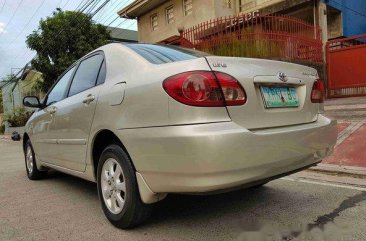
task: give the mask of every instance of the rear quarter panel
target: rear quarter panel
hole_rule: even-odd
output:
[[[171,98],[165,91],[162,85],[164,80],[169,77],[176,74],[188,71],[199,70],[210,70],[206,60],[202,58],[158,65],[150,63],[122,44],[116,44],[104,49],[106,60],[106,81],[102,88],[95,114],[93,128],[94,132],[104,128],[113,130],[160,126],[209,122],[226,121],[230,120],[225,107],[206,108],[189,106],[178,102]],[[111,105],[110,93],[117,83],[125,83],[123,100],[120,105]]]

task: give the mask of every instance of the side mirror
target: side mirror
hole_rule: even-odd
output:
[[[34,96],[27,96],[23,98],[23,105],[27,107],[36,108],[41,108],[42,106],[42,105],[39,100],[38,97]]]

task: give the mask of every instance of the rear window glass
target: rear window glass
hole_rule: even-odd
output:
[[[210,55],[207,53],[191,49],[182,48],[177,46],[169,45],[164,45],[142,44],[126,44],[126,46],[133,50],[148,61],[154,64],[161,64],[174,62],[186,60],[194,59]]]

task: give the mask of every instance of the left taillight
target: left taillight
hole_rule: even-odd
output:
[[[186,105],[208,107],[220,107],[236,105],[243,105],[246,101],[246,95],[244,90],[237,80],[231,76],[221,72],[201,71],[191,71],[172,76],[163,81],[163,89],[174,99]]]
[[[318,79],[314,82],[313,87],[311,93],[311,102],[314,103],[322,103],[324,102],[325,94],[325,89],[323,81],[319,79]]]

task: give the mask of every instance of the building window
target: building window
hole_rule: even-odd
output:
[[[232,1],[234,0],[223,0],[224,4],[224,7],[228,8],[232,8]]]
[[[183,0],[183,5],[184,15],[187,16],[192,14],[193,8],[193,0]]]
[[[174,21],[174,10],[173,6],[168,6],[170,7],[166,8],[166,20],[168,24],[173,23]]]
[[[157,14],[153,14],[151,17],[151,25],[152,31],[154,31],[158,29],[158,16]]]

